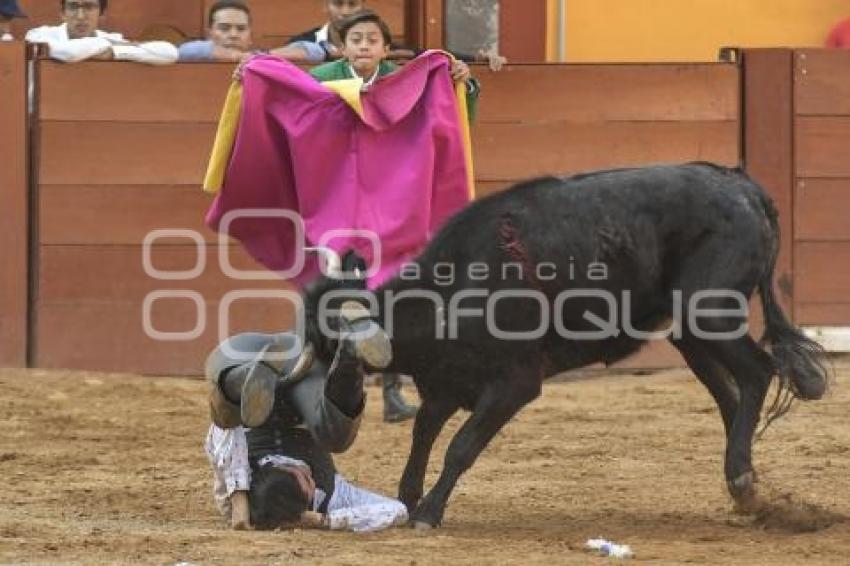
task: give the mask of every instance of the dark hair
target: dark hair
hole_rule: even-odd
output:
[[[219,11],[226,9],[233,9],[240,10],[247,14],[250,21],[251,15],[251,11],[247,4],[241,0],[217,0],[210,8],[208,16],[208,27],[212,27],[214,19],[214,15]]]
[[[371,22],[377,25],[381,32],[384,42],[388,47],[392,42],[392,35],[388,25],[380,17],[376,12],[368,9],[363,9],[352,14],[343,21],[339,28],[340,38],[344,43],[351,28],[358,24]]]
[[[108,6],[108,0],[99,0],[100,12],[100,14],[102,14],[107,10]],[[65,9],[66,0],[60,0],[60,7],[63,12]]]
[[[252,525],[259,530],[273,530],[285,524],[297,522],[308,507],[308,498],[301,488],[296,477],[291,473],[277,468],[271,465],[267,465],[257,470],[254,470],[249,495],[249,506]]]

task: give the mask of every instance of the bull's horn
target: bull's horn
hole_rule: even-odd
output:
[[[342,262],[337,252],[327,247],[321,246],[309,247],[305,248],[305,252],[313,252],[320,256],[320,269],[325,276],[338,279],[342,278]]]

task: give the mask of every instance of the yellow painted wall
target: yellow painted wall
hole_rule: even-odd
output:
[[[720,46],[760,47],[771,46],[821,46],[833,25],[842,19],[850,17],[850,1],[846,0],[566,0],[567,62],[661,61],[715,61]],[[549,11],[548,55],[551,61],[557,60],[556,15],[556,0],[547,0]]]

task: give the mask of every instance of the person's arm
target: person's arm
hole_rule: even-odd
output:
[[[210,427],[205,444],[206,452],[214,473],[214,496],[216,504],[224,517],[228,520],[234,529],[243,529],[249,527],[250,519],[247,494],[250,488],[251,478],[251,470],[248,458],[248,447],[244,428],[240,426],[230,429],[222,429],[213,424]]]
[[[60,39],[55,36],[55,33],[50,26],[28,30],[25,39],[31,43],[40,43],[48,45],[50,58],[69,63],[75,63],[109,53],[111,48],[111,43],[108,39],[99,37],[92,37],[76,39]]]
[[[317,43],[306,41],[299,41],[268,51],[271,55],[297,63],[320,63],[326,60],[327,52]]]
[[[179,46],[178,51],[179,61],[183,62],[188,61],[215,61],[214,50],[214,45],[211,41],[199,40],[185,42]]]
[[[173,45],[164,41],[153,41],[139,44],[129,43],[124,44],[122,43],[113,45],[112,50],[115,60],[136,62],[157,65],[171,64],[177,61],[179,57],[178,49]]]
[[[325,525],[331,530],[347,530],[355,532],[368,532],[380,530],[403,524],[408,520],[408,514],[405,505],[399,501],[377,494],[356,486],[350,483],[339,475],[336,475],[334,493],[328,507],[328,511],[325,517]]]

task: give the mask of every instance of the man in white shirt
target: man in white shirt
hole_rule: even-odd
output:
[[[63,23],[58,26],[44,26],[30,30],[25,37],[28,42],[48,44],[50,57],[65,62],[77,62],[89,59],[131,61],[152,64],[169,64],[178,60],[178,49],[169,43],[162,41],[135,43],[125,40],[120,33],[109,33],[97,29],[100,19],[107,10],[108,0],[60,0],[60,10]]]

